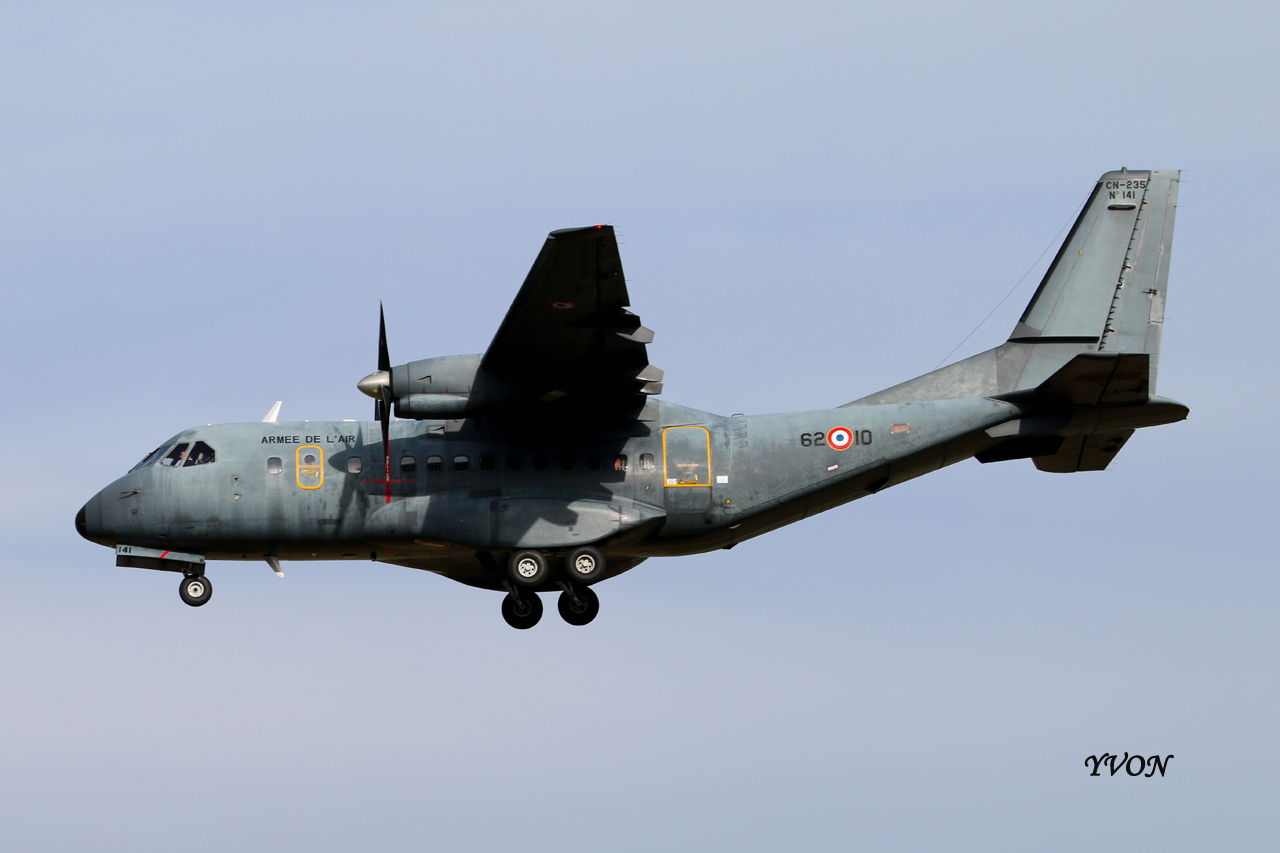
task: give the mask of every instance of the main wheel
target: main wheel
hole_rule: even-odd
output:
[[[193,575],[184,577],[179,588],[180,596],[185,603],[193,607],[198,607],[208,602],[212,593],[212,586],[206,577]]]
[[[502,616],[511,627],[522,630],[531,628],[538,623],[543,613],[542,602],[537,594],[530,592],[525,592],[518,599],[509,594],[504,596],[501,608]]]
[[[511,580],[516,584],[523,587],[531,588],[539,586],[546,581],[549,573],[548,563],[544,555],[537,551],[531,550],[517,551],[512,555],[508,563],[508,574]]]
[[[591,583],[598,579],[604,571],[606,565],[604,555],[596,548],[589,545],[573,550],[566,558],[565,565],[567,576],[575,583]]]
[[[574,586],[574,595],[564,592],[559,596],[558,605],[559,612],[564,621],[571,625],[580,626],[588,624],[595,618],[599,611],[599,598],[588,586]]]

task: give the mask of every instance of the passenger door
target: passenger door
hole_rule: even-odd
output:
[[[669,513],[704,513],[711,505],[712,480],[710,438],[708,430],[700,426],[667,427],[663,433],[663,488],[666,507]]]

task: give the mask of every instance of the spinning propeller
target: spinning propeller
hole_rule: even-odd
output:
[[[381,425],[384,453],[384,476],[386,484],[386,500],[389,504],[391,499],[390,481],[390,442],[389,429],[393,397],[392,384],[392,367],[389,355],[385,326],[385,316],[380,302],[380,330],[379,337],[378,370],[362,379],[357,386],[360,391],[375,399],[375,417]]]

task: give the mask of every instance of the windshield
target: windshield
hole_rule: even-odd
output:
[[[140,461],[128,471],[132,472],[153,464],[157,461],[172,444],[172,439],[171,439],[149,453]]]

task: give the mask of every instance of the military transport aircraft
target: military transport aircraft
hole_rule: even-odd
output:
[[[998,347],[835,408],[770,415],[725,417],[656,399],[664,374],[648,362],[646,346],[654,336],[631,311],[613,228],[602,225],[551,232],[486,353],[425,359],[392,366],[382,321],[376,370],[357,385],[376,401],[373,421],[277,423],[278,402],[262,423],[197,426],[169,439],[87,503],[75,518],[80,535],[116,549],[118,565],[180,572],[182,601],[198,607],[211,599],[206,560],[264,560],[280,575],[282,560],[374,560],[430,571],[479,588],[503,591],[502,614],[513,628],[531,628],[543,615],[539,592],[560,591],[557,608],[568,623],[584,626],[599,612],[593,585],[655,556],[680,556],[724,548],[973,456],[983,463],[1029,458],[1043,472],[1102,471],[1137,428],[1182,421],[1189,409],[1155,391],[1179,172],[1121,170],[1102,175],[1011,335]]]

